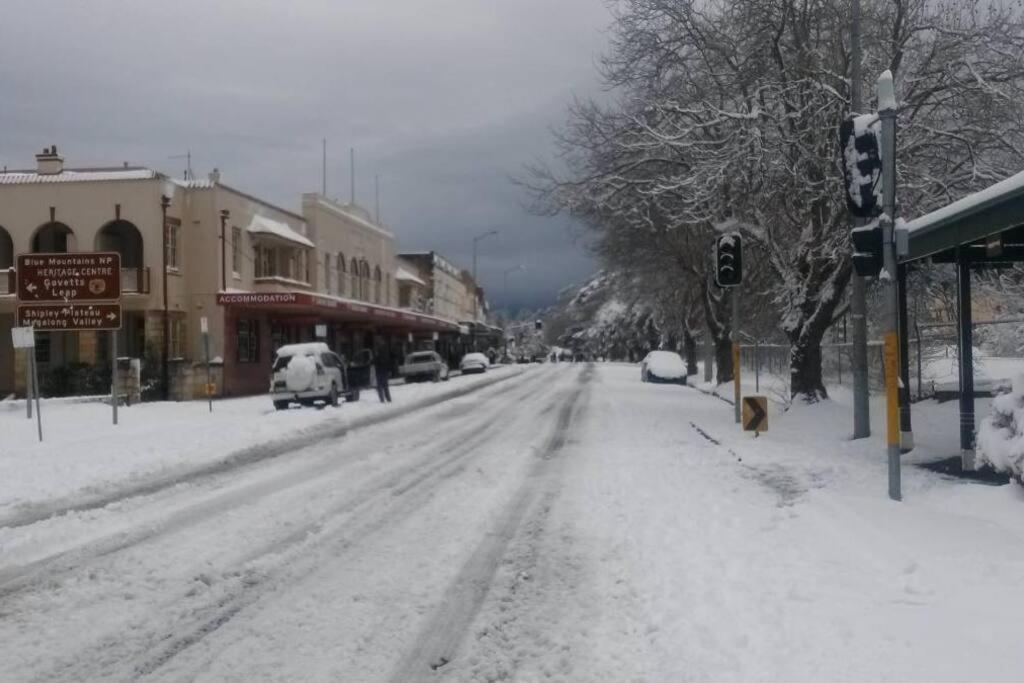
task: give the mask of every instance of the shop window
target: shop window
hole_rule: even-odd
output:
[[[255,363],[259,361],[259,321],[255,320],[239,320],[236,325],[237,359],[239,363]]]

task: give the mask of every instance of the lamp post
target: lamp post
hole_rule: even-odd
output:
[[[220,212],[221,242],[221,260],[222,282],[222,291],[227,292],[226,265],[226,222],[230,215],[229,210],[223,208]]]
[[[478,235],[473,238],[472,245],[472,260],[474,288],[478,287],[477,280],[477,243],[481,240],[499,233],[496,229]],[[473,291],[473,324],[471,342],[473,351],[476,351],[476,328],[478,313],[478,298],[477,291]]]
[[[169,320],[167,263],[168,241],[167,210],[170,205],[170,197],[161,194],[162,234],[163,252],[162,263],[162,305],[163,309],[162,324],[162,361],[161,365],[162,399],[166,401],[169,397],[169,355],[170,339]]]

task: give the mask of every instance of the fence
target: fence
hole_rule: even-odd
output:
[[[932,323],[914,328],[908,341],[910,390],[912,401],[932,397],[940,393],[957,391],[959,386],[956,331],[953,323]],[[791,347],[787,344],[753,342],[741,345],[741,364],[744,370],[745,381],[749,383],[752,375],[754,391],[758,391],[762,382],[768,389],[789,395],[789,368]],[[852,386],[852,343],[835,341],[822,344],[822,376],[826,386]],[[987,366],[994,375],[987,380],[1004,380],[1016,371],[1024,371],[1024,359],[975,355],[976,390],[989,390],[992,382],[978,381]],[[868,341],[868,359],[869,391],[882,392],[885,385],[883,347],[882,341]],[[977,322],[974,327],[1024,323],[1024,318]]]

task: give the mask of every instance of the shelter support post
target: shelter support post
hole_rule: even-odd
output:
[[[957,246],[956,255],[957,268],[958,338],[958,365],[960,384],[960,438],[962,466],[965,471],[974,470],[975,439],[974,390],[973,345],[971,294],[970,261],[965,249]]]
[[[908,265],[904,263],[897,266],[898,341],[899,351],[899,374],[900,378],[899,399],[900,444],[902,453],[908,452],[914,448],[914,442],[911,421],[911,410],[910,401],[911,395],[909,381],[909,321],[907,301],[907,279]]]

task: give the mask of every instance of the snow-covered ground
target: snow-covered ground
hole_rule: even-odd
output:
[[[1024,496],[1018,486],[994,487],[945,478],[908,465],[904,470],[904,502],[887,500],[882,440],[848,441],[849,409],[840,402],[770,408],[770,430],[756,439],[733,425],[731,405],[687,387],[641,383],[636,365],[556,365],[535,369],[474,392],[235,470],[211,473],[151,493],[19,527],[0,528],[0,652],[5,680],[624,681],[1018,681],[1024,671],[1024,653],[1019,646],[1020,606],[1024,600]],[[956,452],[955,404],[928,403],[915,414],[920,451],[936,456]]]
[[[361,391],[361,401],[343,404],[339,409],[294,408],[287,411],[275,411],[267,395],[215,401],[212,414],[205,401],[146,403],[119,409],[119,425],[113,425],[110,404],[59,399],[42,402],[44,440],[39,443],[35,418],[27,420],[23,401],[4,402],[0,407],[0,525],[34,520],[66,507],[104,503],[128,490],[144,490],[165,485],[203,469],[228,467],[270,457],[326,435],[344,433],[347,429],[432,403],[522,372],[524,366],[497,366],[486,374],[453,378],[450,382],[392,386],[393,405],[380,404],[373,389]]]

